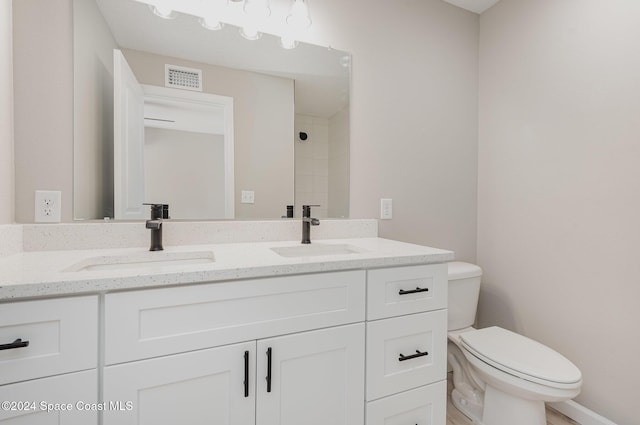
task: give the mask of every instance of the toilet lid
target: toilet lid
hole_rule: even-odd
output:
[[[460,336],[464,348],[483,361],[507,373],[535,382],[543,381],[564,384],[572,384],[580,382],[582,378],[580,370],[576,366],[563,356],[550,348],[526,337],[498,327],[490,327],[463,333]]]

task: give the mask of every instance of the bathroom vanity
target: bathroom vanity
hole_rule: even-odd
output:
[[[212,261],[198,263],[150,264],[141,249],[59,251],[23,253],[1,259],[0,344],[29,341],[28,345],[0,350],[0,400],[11,401],[0,412],[1,424],[35,423],[40,419],[66,425],[181,424],[319,424],[370,425],[395,424],[445,425],[446,410],[447,262],[454,257],[452,252],[375,238],[315,242],[321,251],[297,251],[293,242],[271,242],[205,245],[167,249],[166,258],[181,258],[194,250],[212,253]],[[141,265],[124,262],[123,258],[137,258]]]

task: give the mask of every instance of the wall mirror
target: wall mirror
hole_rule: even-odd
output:
[[[133,0],[74,0],[74,218],[80,220],[111,218],[133,219],[146,218],[148,211],[141,207],[136,211],[139,201],[170,204],[172,219],[271,219],[285,216],[287,205],[294,205],[297,217],[303,204],[320,204],[313,214],[319,217],[349,217],[349,106],[350,54],[334,49],[302,43],[293,49],[282,49],[279,37],[264,34],[259,40],[250,41],[241,37],[237,27],[228,24],[216,32],[204,28],[195,16],[176,13],[173,19],[162,19],[152,14],[147,4]],[[142,89],[143,109],[135,116],[128,88],[124,99],[117,97],[115,57],[120,54]],[[144,133],[137,148],[130,147],[125,158],[117,141],[120,136],[135,138],[140,130]],[[123,126],[123,119],[136,123],[133,127]],[[125,112],[116,118],[119,103]],[[117,84],[126,88],[128,82]]]

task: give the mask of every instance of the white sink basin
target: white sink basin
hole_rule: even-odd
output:
[[[153,268],[179,266],[211,263],[215,262],[215,257],[213,251],[185,252],[169,252],[160,251],[156,252],[148,252],[129,255],[101,256],[83,260],[64,270],[67,272],[90,271],[118,270],[144,268]]]
[[[294,246],[282,247],[274,247],[270,249],[282,257],[307,257],[316,256],[339,255],[346,255],[366,252],[366,250],[346,244],[313,244],[302,244]]]

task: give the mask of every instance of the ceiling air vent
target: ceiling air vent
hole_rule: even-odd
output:
[[[166,87],[197,91],[202,91],[202,70],[166,64],[165,67],[165,85]]]

